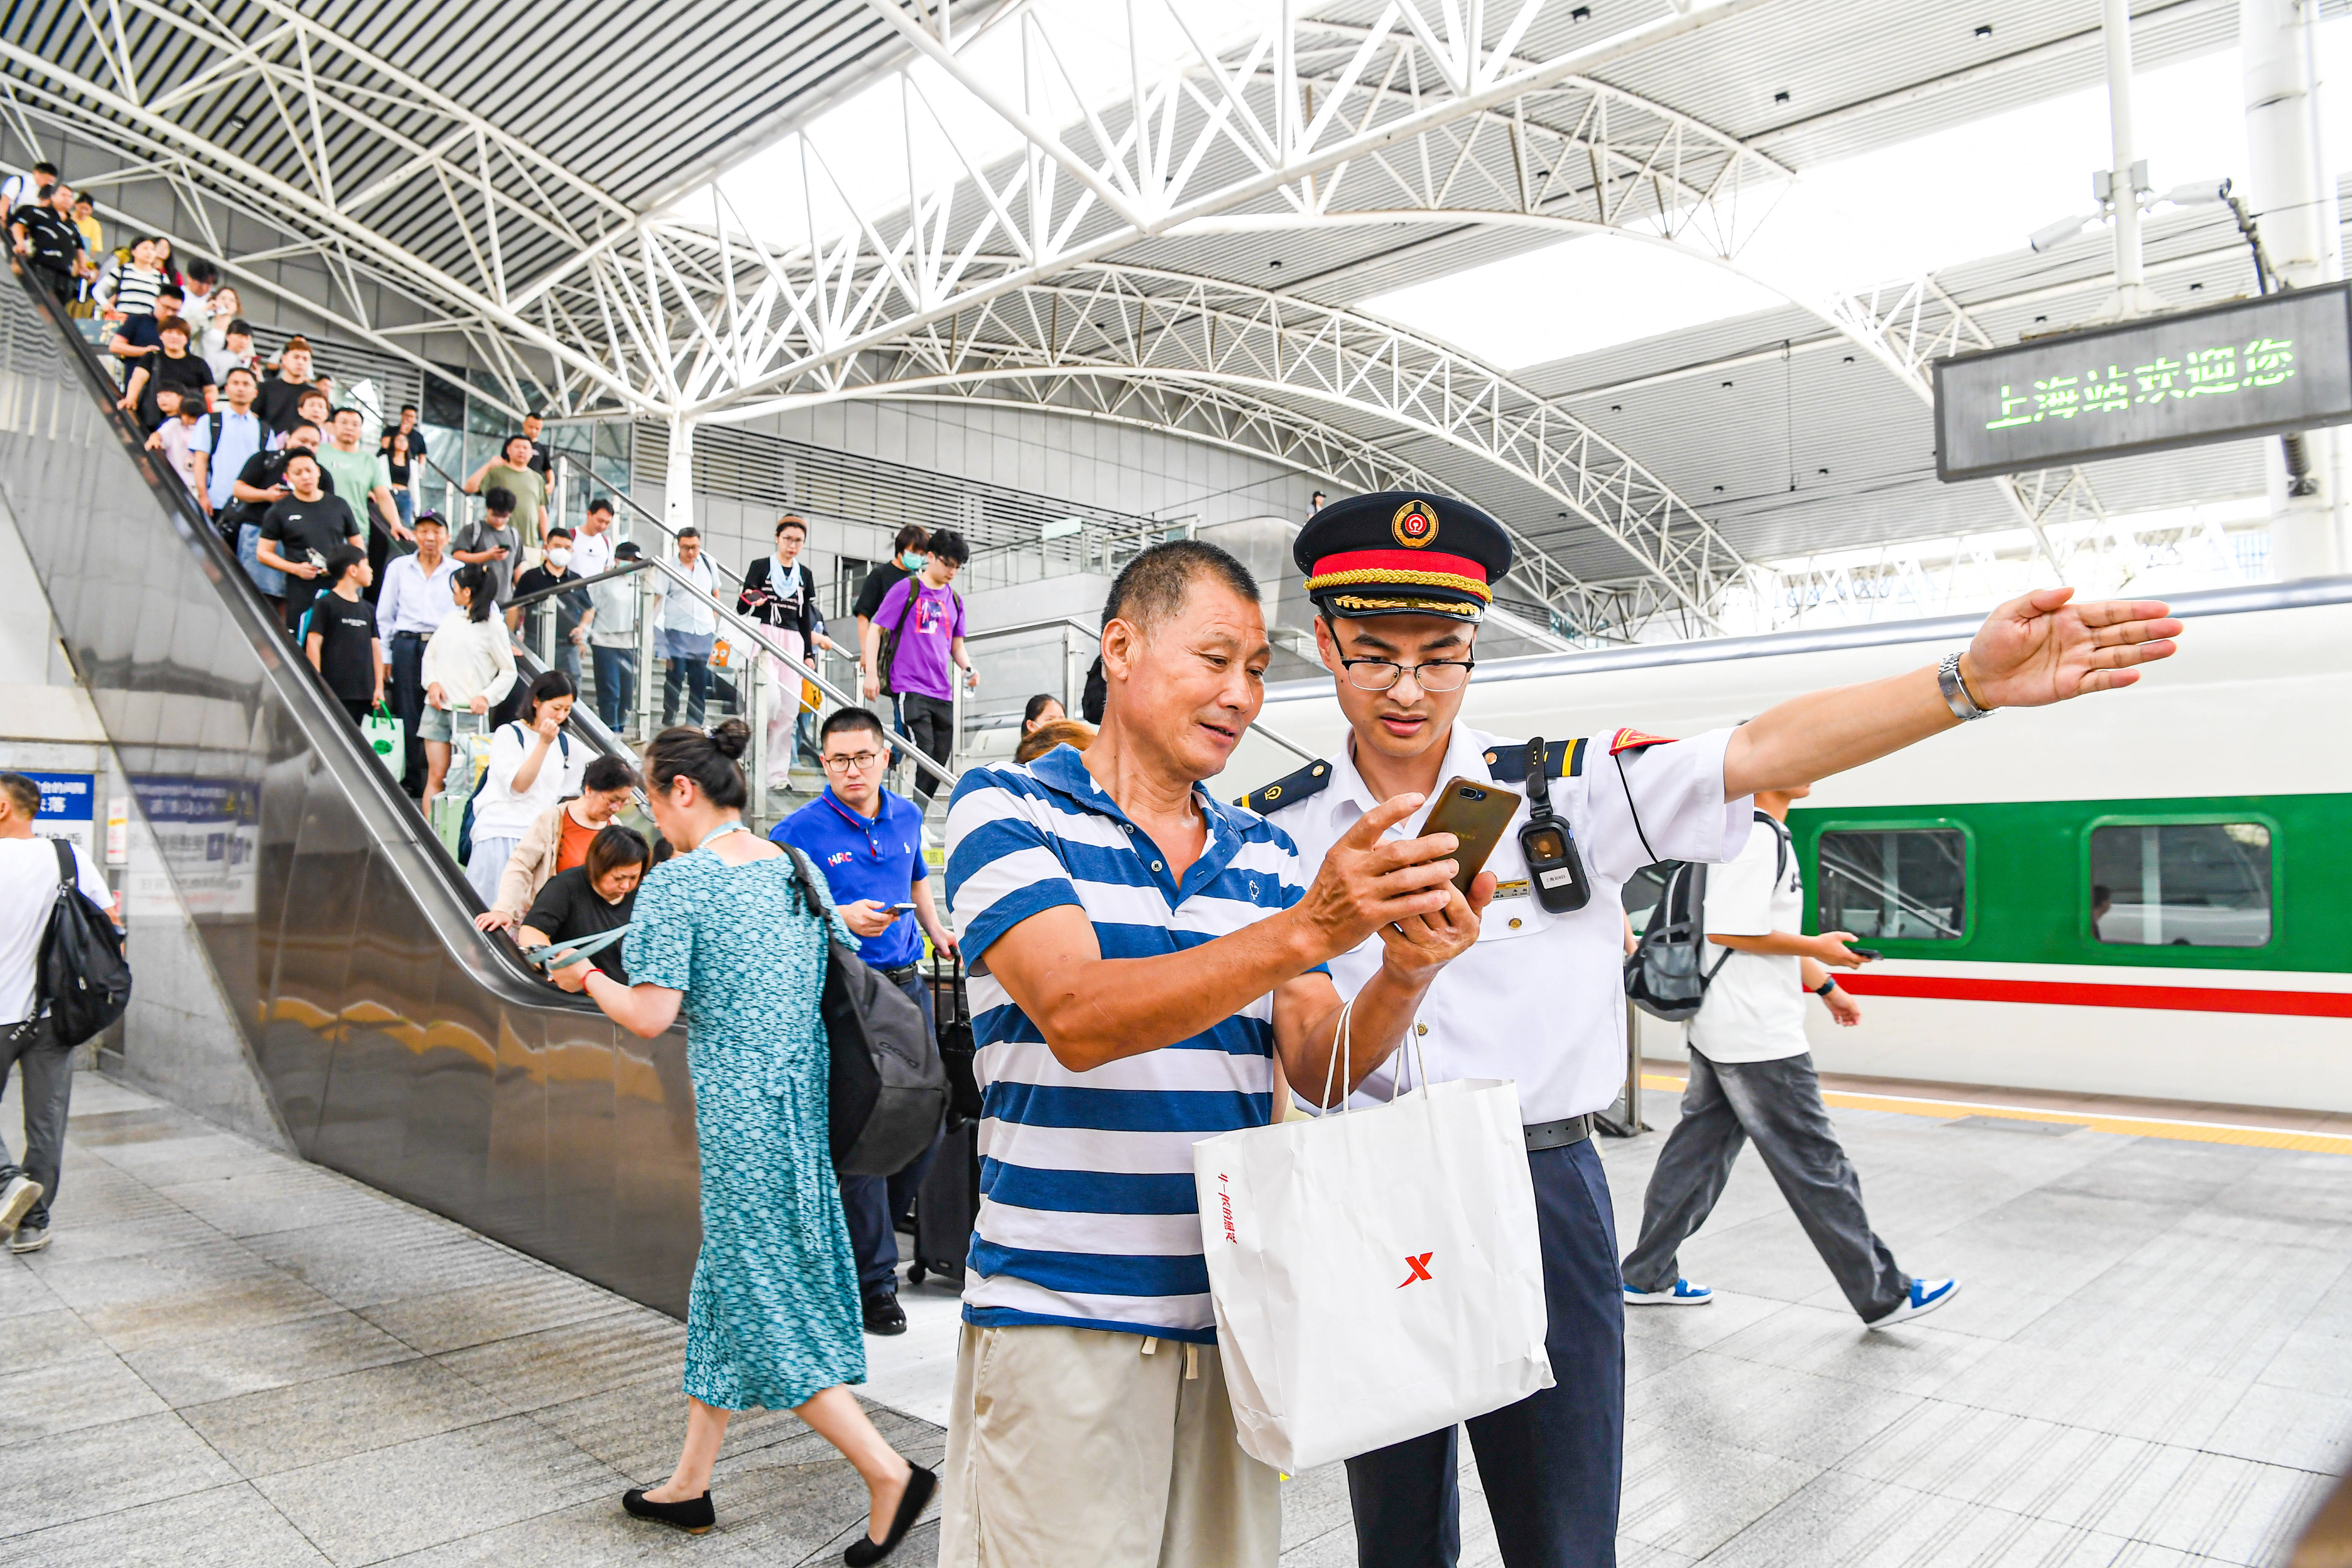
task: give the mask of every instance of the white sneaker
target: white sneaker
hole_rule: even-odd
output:
[[[1956,1279],[1934,1280],[1913,1279],[1906,1300],[1890,1312],[1865,1325],[1871,1329],[1883,1329],[1931,1312],[1950,1300],[1957,1293],[1960,1284]]]
[[[1643,1292],[1628,1286],[1623,1287],[1624,1302],[1628,1305],[1703,1305],[1712,1300],[1711,1289],[1693,1285],[1685,1279],[1678,1279],[1672,1289]]]
[[[44,1194],[44,1186],[26,1176],[19,1174],[9,1179],[5,1187],[0,1187],[0,1232],[14,1232],[26,1213],[39,1202]]]

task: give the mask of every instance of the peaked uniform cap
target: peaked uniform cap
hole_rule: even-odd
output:
[[[1419,492],[1393,491],[1350,497],[1327,505],[1301,529],[1292,550],[1310,598],[1325,613],[1348,619],[1394,614],[1423,614],[1475,623],[1493,599],[1493,584],[1509,571],[1513,559],[1512,542],[1502,526],[1483,510],[1465,501]]]

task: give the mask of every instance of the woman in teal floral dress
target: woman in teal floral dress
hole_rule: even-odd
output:
[[[828,1148],[826,1043],[818,1008],[830,935],[856,940],[808,911],[790,858],[740,824],[747,791],[738,764],[750,731],[733,719],[710,731],[674,727],[656,738],[646,754],[649,803],[657,826],[679,854],[647,876],[638,892],[625,950],[628,986],[583,962],[556,973],[560,985],[586,992],[616,1023],[649,1038],[686,1014],[700,1162],[703,1239],[690,1289],[684,1389],[688,1398],[688,1432],[677,1468],[665,1485],[624,1496],[628,1512],[701,1532],[715,1521],[708,1483],[730,1412],[746,1408],[790,1409],[842,1451],[866,1479],[872,1499],[868,1535],[845,1553],[851,1565],[880,1561],[920,1514],[936,1482],[932,1472],[911,1466],[881,1438],[846,1386],[866,1378],[858,1282]]]

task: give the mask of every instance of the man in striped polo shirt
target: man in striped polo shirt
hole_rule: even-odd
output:
[[[1146,550],[1115,581],[1103,616],[1104,723],[1090,749],[966,771],[948,816],[948,894],[972,971],[982,1118],[982,1196],[970,1261],[945,1472],[941,1568],[1087,1563],[1090,1568],[1271,1568],[1279,1552],[1278,1478],[1237,1446],[1218,1355],[1192,1172],[1193,1142],[1273,1119],[1276,1058],[1293,1081],[1323,1083],[1342,1004],[1324,961],[1380,932],[1387,957],[1353,997],[1349,1076],[1358,1079],[1394,1049],[1439,968],[1472,945],[1493,879],[1481,877],[1469,901],[1452,888],[1451,836],[1380,842],[1422,799],[1404,795],[1372,809],[1310,878],[1288,837],[1252,813],[1215,802],[1199,784],[1218,773],[1260,707],[1269,648],[1255,583],[1237,560],[1211,545],[1180,541]]]

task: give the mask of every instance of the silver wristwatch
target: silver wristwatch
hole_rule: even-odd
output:
[[[1944,656],[1937,667],[1937,679],[1940,692],[1951,712],[1959,720],[1968,721],[1988,717],[1992,710],[1979,706],[1969,691],[1959,673],[1961,652],[1956,651]]]

